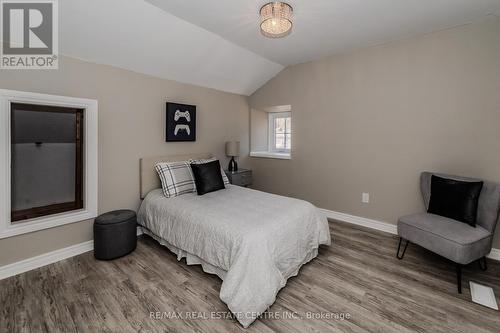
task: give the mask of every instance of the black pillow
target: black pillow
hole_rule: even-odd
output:
[[[432,175],[431,182],[431,195],[429,204],[428,213],[439,215],[463,222],[475,227],[477,214],[478,200],[483,186],[483,182],[467,182],[444,178]]]
[[[222,177],[220,164],[218,160],[210,162],[201,164],[190,164],[194,175],[196,187],[198,195],[202,195],[211,192],[223,189],[225,188],[224,183]]]

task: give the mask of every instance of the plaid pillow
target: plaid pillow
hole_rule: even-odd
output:
[[[190,163],[183,161],[181,162],[163,162],[155,164],[155,168],[160,178],[164,195],[168,198],[177,196],[188,193],[192,193],[196,191],[194,179]]]
[[[209,159],[204,159],[192,160],[194,159],[189,160],[189,163],[192,164],[203,164],[215,161],[218,159],[214,157],[213,157]],[[221,166],[221,173],[224,184],[225,185],[229,185],[230,183],[230,182],[226,174],[222,168]]]

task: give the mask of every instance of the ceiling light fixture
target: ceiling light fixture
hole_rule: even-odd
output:
[[[269,38],[279,38],[284,37],[290,34],[292,29],[292,20],[293,8],[289,4],[282,2],[270,2],[261,7],[260,12],[260,27],[261,33],[265,36]]]

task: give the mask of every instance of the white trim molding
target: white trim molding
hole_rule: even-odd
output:
[[[98,209],[98,132],[98,102],[95,100],[18,91],[0,89],[0,183],[5,185],[0,188],[0,239],[85,220],[96,218]],[[57,214],[23,221],[15,224],[11,223],[11,193],[10,184],[11,180],[10,169],[11,162],[10,113],[10,103],[20,103],[78,108],[84,110],[84,136],[85,140],[84,149],[84,209]]]
[[[290,153],[282,153],[266,151],[262,151],[258,152],[250,152],[250,157],[268,158],[277,159],[282,159],[289,160],[292,158],[291,157]]]
[[[344,213],[332,211],[331,210],[321,209],[328,218],[361,226],[385,232],[392,234],[397,234],[397,226],[389,223],[357,216],[351,215]]]
[[[75,256],[94,250],[94,245],[93,240],[84,242],[74,245],[53,251],[6,265],[4,266],[0,266],[0,280],[51,264]],[[142,228],[137,226],[137,237],[143,234]]]
[[[327,218],[357,225],[376,230],[392,234],[397,235],[397,226],[393,224],[386,222],[371,219],[348,214],[329,210],[325,209],[320,209],[327,217]],[[500,249],[494,248],[487,257],[494,260],[500,260]]]
[[[93,251],[93,240],[85,242],[60,249],[10,264],[0,267],[0,280],[38,268],[63,260],[89,251]]]

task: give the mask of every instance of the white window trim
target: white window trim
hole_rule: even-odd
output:
[[[286,118],[290,117],[291,119],[291,112],[274,112],[268,114],[268,127],[269,125],[268,134],[268,151],[272,154],[285,154],[290,155],[291,149],[283,149],[279,150],[274,148],[275,144],[274,139],[275,141],[274,125],[275,119],[280,118]]]
[[[81,221],[96,218],[98,210],[98,165],[97,161],[98,155],[98,102],[95,100],[42,94],[27,92],[0,89],[0,181],[2,185],[0,189],[0,239]],[[47,105],[84,109],[84,136],[85,140],[84,149],[84,208],[79,210],[67,212],[26,220],[15,224],[11,223],[11,184],[11,160],[10,103],[21,103]]]
[[[289,160],[292,158],[291,157],[290,153],[280,153],[265,151],[257,151],[253,152],[250,152],[250,156],[253,157],[265,158],[282,159]]]

